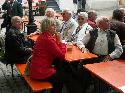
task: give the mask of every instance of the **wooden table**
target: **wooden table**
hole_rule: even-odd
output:
[[[65,59],[70,62],[82,60],[80,59],[86,59],[97,58],[97,55],[93,54],[88,52],[89,53],[85,53],[81,52],[81,51],[77,46],[73,46],[71,51],[67,51],[65,55]],[[36,41],[39,35],[35,35],[29,38],[32,39],[34,41]]]
[[[65,55],[65,59],[70,62],[74,61],[78,61],[82,59],[87,59],[96,58],[98,56],[89,52],[85,53],[81,52],[81,51],[78,47],[73,45],[72,50],[71,51],[67,51]]]
[[[125,93],[125,60],[123,61],[119,61],[115,60],[112,62],[105,62],[90,64],[85,65],[84,67],[88,70],[93,74],[99,78],[100,79],[104,81],[108,84],[110,85],[115,89],[116,89],[121,93]]]

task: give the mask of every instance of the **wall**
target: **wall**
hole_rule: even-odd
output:
[[[100,9],[104,9],[109,8],[118,7],[118,3],[119,5],[118,0],[87,0],[87,7],[88,5],[90,9],[98,9],[96,10]]]
[[[73,3],[73,0],[56,0],[56,1],[58,4],[61,10],[68,9],[70,9],[72,11],[76,11],[78,9],[75,9],[75,7]]]
[[[109,8],[118,7],[118,0],[86,0],[87,4],[86,5],[86,10],[94,9],[98,10],[99,9],[104,9]],[[60,9],[62,10],[68,8],[72,10],[72,11],[76,11],[78,9],[74,6],[73,1],[74,0],[56,0],[59,5]]]

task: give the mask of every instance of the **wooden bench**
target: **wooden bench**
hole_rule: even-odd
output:
[[[39,92],[44,90],[48,90],[52,88],[52,84],[50,82],[44,81],[43,82],[41,81],[34,80],[30,78],[30,77],[25,75],[24,72],[26,65],[27,64],[16,64],[17,69],[18,69],[22,76],[22,78],[23,76],[25,80],[28,84],[32,90],[32,92]]]

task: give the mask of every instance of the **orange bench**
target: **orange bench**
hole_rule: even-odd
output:
[[[48,90],[52,88],[52,84],[50,82],[44,81],[43,82],[31,79],[30,77],[25,75],[24,72],[26,65],[27,64],[16,64],[16,66],[19,71],[26,81],[31,88],[32,90],[32,92],[39,92],[44,90]]]

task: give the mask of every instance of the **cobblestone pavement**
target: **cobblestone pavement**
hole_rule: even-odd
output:
[[[23,79],[18,71],[14,65],[14,77],[12,77],[11,71],[11,67],[9,65],[7,66],[4,64],[0,62],[0,93],[30,93],[30,89],[28,87],[26,83]]]

